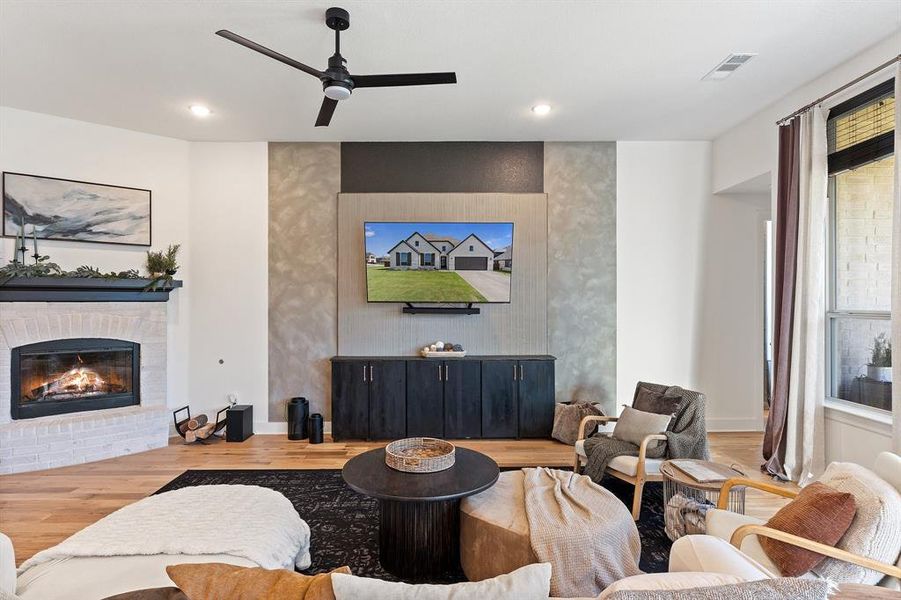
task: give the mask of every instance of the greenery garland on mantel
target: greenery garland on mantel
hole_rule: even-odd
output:
[[[93,266],[83,265],[72,271],[63,270],[57,263],[50,261],[50,257],[46,255],[39,255],[34,257],[34,264],[26,264],[13,258],[8,264],[0,269],[0,285],[13,278],[86,278],[116,280],[129,279],[145,279],[136,268],[117,272],[113,271],[105,272]],[[177,255],[180,245],[176,244],[168,247],[166,251],[148,251],[145,266],[149,276],[145,278],[152,280],[145,289],[149,291],[159,288],[171,283],[179,267],[177,263]]]

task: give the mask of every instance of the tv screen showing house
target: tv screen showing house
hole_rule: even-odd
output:
[[[510,303],[513,262],[513,223],[397,222],[365,222],[365,260],[368,302],[427,303]]]

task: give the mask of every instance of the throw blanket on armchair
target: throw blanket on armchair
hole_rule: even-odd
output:
[[[638,565],[641,549],[639,534],[629,511],[622,502],[607,490],[591,482],[589,478],[572,473],[544,468],[525,468],[523,485],[526,511],[530,529],[530,544],[539,562],[552,564],[551,595],[559,597],[595,597],[609,585],[620,579],[641,573]]]
[[[646,458],[688,458],[705,460],[709,458],[705,418],[705,401],[703,395],[685,389],[682,403],[671,421],[665,434],[667,438],[666,443],[649,444],[646,454]],[[585,440],[585,452],[588,460],[583,472],[596,482],[600,482],[609,462],[618,456],[638,456],[639,449],[637,445],[602,434],[597,434]]]
[[[310,529],[287,498],[280,493],[264,487],[241,485],[211,485],[184,488],[148,497],[118,510],[71,536],[59,544],[38,553],[21,565],[20,574],[35,565],[52,560],[73,557],[125,556],[167,554],[227,554],[248,559],[267,569],[293,568],[308,568],[311,562],[309,551]]]

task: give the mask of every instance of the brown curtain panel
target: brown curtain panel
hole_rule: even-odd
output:
[[[763,456],[766,461],[762,468],[773,476],[785,477],[784,468],[787,410],[791,359],[792,333],[794,315],[799,209],[800,118],[796,117],[786,124],[779,127],[779,153],[777,193],[775,247],[774,318],[774,338],[773,393],[763,443]]]

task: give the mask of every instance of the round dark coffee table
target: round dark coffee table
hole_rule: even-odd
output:
[[[434,577],[459,568],[459,505],[462,498],[488,489],[498,480],[499,469],[495,461],[481,453],[457,447],[454,467],[435,473],[404,473],[386,466],[384,448],[370,450],[351,459],[345,464],[342,474],[345,481],[355,491],[378,499],[380,508],[379,539],[380,563],[385,570],[401,578],[414,580]]]

